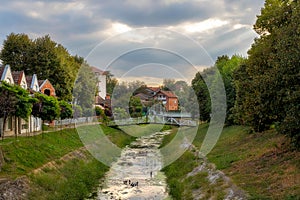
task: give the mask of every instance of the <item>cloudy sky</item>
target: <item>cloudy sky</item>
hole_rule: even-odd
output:
[[[66,0],[47,0],[43,1],[25,0],[3,0],[0,6],[0,24],[1,28],[0,35],[1,45],[8,34],[13,33],[27,33],[32,39],[48,34],[55,41],[66,47],[72,55],[76,54],[86,58],[90,64],[113,72],[117,78],[143,79],[157,84],[162,78],[178,78],[183,77],[189,81],[197,70],[201,70],[203,67],[212,65],[217,56],[225,54],[230,56],[236,54],[246,56],[249,49],[256,35],[252,28],[265,0],[125,0],[111,0],[107,1],[95,0],[70,1]]]

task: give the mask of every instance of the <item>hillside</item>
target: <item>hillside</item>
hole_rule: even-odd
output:
[[[272,130],[260,133],[255,133],[249,134],[249,128],[240,126],[225,127],[218,142],[213,150],[207,156],[208,160],[217,170],[221,170],[235,185],[246,193],[248,199],[300,199],[300,152],[291,150],[288,139]],[[201,190],[203,197],[214,197],[214,199],[223,199],[225,189],[229,189],[219,179],[213,184],[208,181],[207,173],[199,173],[193,177],[187,175],[195,170],[204,161],[194,154],[195,150],[191,149],[175,162],[164,169],[167,176],[171,194],[173,195],[174,199],[193,199],[191,194]],[[201,143],[206,133],[208,125],[201,125],[197,135],[193,143],[196,148],[200,149]],[[166,137],[164,143],[168,143],[174,134]]]

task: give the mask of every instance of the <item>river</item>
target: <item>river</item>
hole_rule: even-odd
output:
[[[98,191],[96,199],[100,200],[113,199],[128,199],[132,200],[136,199],[141,200],[160,200],[169,198],[167,190],[166,178],[163,172],[160,171],[163,165],[162,157],[158,148],[165,134],[169,132],[158,132],[147,136],[139,137],[136,141],[132,142],[129,146],[123,149],[121,155],[117,161],[113,163]],[[136,186],[130,186],[131,182]]]

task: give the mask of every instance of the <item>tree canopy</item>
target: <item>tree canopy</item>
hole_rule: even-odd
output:
[[[257,19],[254,28],[260,37],[256,39],[248,53],[249,57],[245,63],[238,69],[236,74],[237,98],[235,106],[236,119],[253,127],[255,131],[262,131],[268,129],[274,124],[279,132],[289,135],[295,142],[299,144],[300,138],[299,113],[300,91],[300,48],[299,44],[300,38],[300,5],[298,1],[284,0],[266,0],[265,5]]]
[[[11,33],[6,39],[3,44],[3,47],[0,53],[0,58],[3,62],[3,64],[10,64],[12,71],[24,71],[26,75],[31,75],[36,74],[40,80],[48,79],[53,85],[56,91],[56,95],[61,99],[68,101],[72,101],[72,90],[77,73],[83,60],[77,57],[79,56],[71,56],[67,50],[60,44],[58,44],[52,40],[49,35],[44,36],[33,40],[29,38],[26,34],[19,34]]]

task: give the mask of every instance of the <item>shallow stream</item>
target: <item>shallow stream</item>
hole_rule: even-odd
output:
[[[141,200],[160,200],[168,198],[166,179],[164,173],[160,171],[163,165],[162,157],[158,148],[164,136],[168,132],[158,132],[148,136],[142,136],[125,148],[123,150],[119,159],[114,163],[112,165],[105,177],[105,181],[99,189],[97,193],[97,197],[95,199],[101,200],[112,199],[128,199],[132,200],[136,199]],[[133,182],[134,186],[131,185]]]

